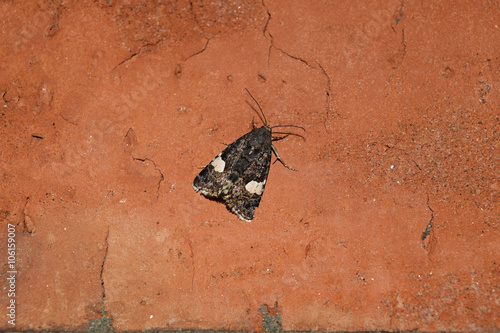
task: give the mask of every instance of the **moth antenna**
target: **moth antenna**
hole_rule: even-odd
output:
[[[305,128],[301,127],[302,126],[292,125],[274,125],[276,126],[272,126],[271,128],[282,127],[292,127],[302,129],[304,131],[306,131]]]
[[[285,136],[277,140],[285,139],[284,138],[290,135],[299,137],[302,138],[305,142],[305,137],[299,134],[288,132],[273,132],[273,134],[280,134],[285,135]],[[278,141],[275,139],[273,139],[273,141]]]
[[[267,120],[264,113],[262,108],[258,102],[249,91],[246,87],[245,89],[250,96],[252,98],[259,108],[260,112],[260,114],[258,114],[260,119],[264,124],[266,127],[267,125]]]

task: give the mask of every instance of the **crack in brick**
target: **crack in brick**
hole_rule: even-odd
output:
[[[48,37],[52,37],[56,34],[59,29],[59,25],[61,10],[62,2],[57,6],[56,7],[54,2],[50,2],[49,7],[50,5],[49,12],[50,17],[51,16],[52,20],[51,25],[45,32],[45,36]]]
[[[307,61],[301,58],[288,53],[285,51],[281,49],[274,46],[274,39],[273,41],[273,47],[284,54],[291,58],[295,60],[297,60],[303,63],[308,67],[313,68]]]
[[[282,50],[275,47],[274,42],[274,38],[272,34],[268,31],[268,27],[272,17],[270,12],[267,6],[266,5],[264,0],[262,0],[262,5],[265,9],[268,16],[268,18],[264,27],[263,32],[264,37],[269,39],[270,41],[270,45],[268,51],[268,67],[270,63],[271,54],[271,50],[274,48],[289,56],[291,56]]]
[[[207,40],[205,45],[203,49],[202,50],[197,52],[192,55],[187,57],[185,61],[186,61],[191,58],[200,54],[206,50],[208,46],[210,39],[205,32],[205,31],[200,23],[197,15],[195,12],[193,2],[192,0],[189,0],[189,3],[191,8],[191,12],[194,20],[196,24],[200,30],[202,34],[206,39]]]
[[[269,10],[266,5],[264,0],[262,0],[262,5],[265,9],[268,16],[268,20],[267,18],[266,23],[263,29],[263,32],[264,36],[265,36],[269,23],[271,19],[271,14]]]
[[[323,124],[326,130],[328,131],[328,129],[326,123],[330,121],[331,115],[331,110],[330,106],[332,98],[331,79],[328,74],[324,68],[318,60],[316,60],[316,63],[319,68],[324,76],[325,76],[326,80],[325,100],[326,116],[325,120]],[[346,119],[339,115],[339,113],[335,112],[333,114],[342,119]]]
[[[279,51],[289,57],[295,60],[297,60],[305,64],[309,67],[312,67],[307,61],[299,57],[293,55],[287,52],[282,49],[275,46],[274,39],[273,35],[268,31],[268,27],[271,20],[271,14],[269,10],[266,5],[264,0],[262,0],[262,5],[265,9],[268,16],[268,18],[265,24],[263,29],[263,33],[264,37],[269,39],[270,41],[270,45],[268,51],[268,66],[270,62],[271,52],[273,48]]]
[[[119,63],[113,68],[112,72],[118,68],[118,67],[131,60],[140,54],[144,48],[152,46],[157,46],[160,41],[161,43],[162,39],[159,39],[159,40],[153,43],[147,43],[139,47],[138,51],[130,55],[130,56]]]
[[[282,49],[275,46],[274,42],[274,38],[270,32],[268,30],[269,23],[271,19],[271,14],[269,10],[266,5],[264,0],[262,0],[262,5],[265,9],[268,16],[268,18],[265,25],[263,29],[263,33],[264,37],[268,38],[269,36],[270,41],[270,45],[268,53],[268,66],[270,62],[271,50],[273,48],[279,51],[289,57],[295,60],[297,60],[303,63],[308,67],[312,68],[314,66],[312,66],[305,60],[299,57],[293,55],[287,52]]]
[[[207,40],[203,49],[187,57],[185,61],[189,60],[189,59],[198,55],[205,51],[208,47],[210,40],[210,38],[207,38]]]
[[[143,163],[147,161],[151,162],[156,170],[160,174],[160,178],[158,182],[157,189],[157,193],[156,198],[158,201],[161,184],[165,179],[163,174],[161,170],[157,167],[154,161],[148,158],[138,158],[132,157],[134,161],[138,161],[143,162]]]
[[[327,88],[326,86],[326,91],[325,96],[326,94],[325,100],[327,115],[328,118],[329,116],[330,111],[331,91],[331,80],[328,74],[324,68],[317,59],[316,62],[318,66],[321,70],[323,74],[326,78],[326,82]]]
[[[405,28],[403,28],[402,31],[401,44],[402,42],[403,47],[401,59],[397,65],[398,66],[394,69],[400,68],[399,67],[404,60],[405,56],[406,56],[406,52],[407,46],[405,38]]]
[[[202,49],[187,57],[184,61],[185,62],[186,62],[190,59],[201,54],[202,53],[207,49],[210,41],[210,38],[206,38],[206,42],[203,48],[204,49]],[[179,79],[181,78],[183,69],[183,66],[179,63],[176,67],[174,71],[174,75]]]
[[[268,67],[270,63],[271,53],[273,48],[292,59],[299,61],[307,66],[308,68],[319,69],[324,77],[326,78],[325,107],[326,111],[326,117],[324,125],[326,129],[326,122],[331,116],[331,107],[330,109],[332,95],[331,84],[331,79],[328,74],[324,68],[317,59],[316,62],[317,67],[312,65],[306,60],[297,56],[291,54],[280,48],[276,47],[273,35],[269,31],[269,24],[271,20],[272,16],[269,10],[266,5],[264,0],[262,0],[262,5],[265,9],[268,17],[263,29],[263,34],[265,38],[269,39],[270,43],[268,53]],[[339,117],[342,118],[338,113],[334,113]]]
[[[324,68],[318,60],[315,60],[317,67],[312,65],[306,60],[300,57],[291,54],[280,48],[276,47],[273,35],[269,31],[269,24],[271,20],[272,16],[264,0],[262,0],[262,5],[265,9],[268,17],[263,29],[263,34],[265,38],[269,39],[270,43],[267,56],[268,66],[270,65],[271,52],[273,48],[292,59],[299,61],[304,64],[309,68],[315,69],[319,69],[324,77],[326,78],[325,107],[326,111],[326,117],[324,123],[325,129],[327,129],[326,122],[330,119],[331,115],[331,108],[330,108],[332,96],[331,83],[331,79],[328,74]],[[336,116],[343,119],[338,113],[335,113]]]
[[[395,19],[396,23],[396,26],[401,22],[404,17],[404,5],[405,0],[402,0],[400,6],[399,10],[398,11],[398,15]],[[391,24],[391,28],[392,28],[394,32],[396,32],[394,28]]]
[[[201,29],[201,25],[200,24],[197,16],[194,10],[194,8],[193,1],[190,0],[189,3],[191,7],[191,10],[193,17],[194,20],[202,32],[203,32],[204,34],[203,29]]]
[[[395,60],[395,63],[389,76],[387,81],[388,85],[391,81],[394,73],[399,67],[403,62],[406,55],[406,51],[407,47],[405,37],[405,29],[403,26],[402,30],[402,34],[401,39],[402,48],[399,49],[397,56],[398,59]],[[405,2],[406,1],[402,0],[400,6],[400,7],[395,18],[395,25],[391,24],[391,28],[393,32],[397,34],[395,27],[397,27],[400,22],[402,21],[405,16],[404,11]]]
[[[192,241],[190,239],[189,244],[189,245],[191,253],[192,272],[191,287],[191,293],[194,289],[194,285],[195,271],[195,266],[194,253],[192,245]]]
[[[59,116],[66,122],[75,126],[78,126],[78,124],[67,119],[60,113],[59,112]]]
[[[418,163],[412,158],[411,159],[412,163],[413,162],[420,172],[422,172],[422,169]]]
[[[132,151],[134,148],[138,143],[137,137],[133,128],[129,128],[129,129],[124,137],[122,141],[123,150],[126,152]]]
[[[431,217],[429,222],[426,228],[422,234],[422,238],[421,236],[422,242],[422,246],[425,251],[426,248],[425,241],[430,234],[433,226],[434,212],[434,210],[430,207],[429,200],[429,196],[427,196],[427,206],[431,213]]]
[[[266,11],[267,15],[268,15],[268,19],[267,19],[263,29],[263,34],[264,38],[268,38],[270,39],[270,43],[268,51],[268,55],[267,59],[268,65],[269,67],[271,54],[271,49],[273,48],[274,44],[274,39],[272,35],[268,30],[269,23],[271,19],[271,14],[269,10],[266,5],[264,0],[262,0],[262,5]],[[267,32],[267,36],[266,34]]]
[[[399,56],[398,54],[399,60],[396,60],[394,65],[392,68],[391,72],[387,81],[387,83],[390,83],[393,75],[394,73],[400,66],[403,62],[406,56],[406,52],[407,46],[405,38],[405,29],[403,26],[402,31],[402,35],[401,39],[402,49],[401,49],[397,52],[401,54]]]
[[[109,237],[109,227],[108,227],[106,235],[104,242],[105,242],[105,250],[104,255],[101,266],[100,273],[100,277],[102,290],[101,303],[101,315],[104,317],[108,317],[107,314],[105,307],[106,295],[105,284],[103,276],[105,264],[108,255],[109,245],[108,239]]]

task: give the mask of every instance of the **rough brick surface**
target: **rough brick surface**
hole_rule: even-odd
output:
[[[8,225],[16,226],[15,298],[8,296],[8,256],[4,246],[0,255],[2,288],[0,302],[3,312],[12,298],[16,303],[15,328],[1,312],[0,330],[83,330],[104,323],[117,331],[155,329],[263,330],[352,330],[497,331],[500,325],[499,277],[500,109],[499,87],[500,9],[496,2],[403,1],[335,2],[267,0],[225,3],[204,1],[147,2],[100,1],[2,2],[0,6],[0,177],[0,243],[8,243]],[[306,127],[305,141],[295,136],[275,143],[282,158],[298,172],[273,164],[257,216],[251,224],[240,221],[223,206],[194,192],[191,185],[196,173],[230,142],[249,131],[255,114],[244,88],[248,88],[262,105],[270,125],[293,124]]]

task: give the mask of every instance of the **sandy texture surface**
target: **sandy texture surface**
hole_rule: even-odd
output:
[[[127,1],[1,1],[0,6],[0,244],[15,244],[15,261],[10,260],[6,245],[1,252],[0,330],[85,330],[100,320],[116,331],[158,329],[262,330],[263,320],[285,330],[397,330],[494,332],[499,329],[500,119],[499,91],[500,7],[496,1],[235,1]],[[262,106],[270,125],[291,124],[305,127],[305,140],[291,136],[275,144],[283,160],[300,171],[290,171],[278,163],[272,165],[260,206],[251,224],[240,220],[220,203],[206,199],[192,190],[193,179],[225,146],[252,129],[252,118],[260,126],[245,88],[249,89]],[[8,316],[12,299],[15,303],[14,326]]]

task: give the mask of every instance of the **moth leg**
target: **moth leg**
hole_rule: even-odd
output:
[[[224,145],[229,146],[230,144],[223,142],[219,142]]]
[[[289,169],[294,171],[298,171],[298,170],[293,168],[289,166],[283,161],[279,155],[277,150],[274,145],[271,145],[273,151],[277,158],[275,162],[273,162],[273,165],[276,161],[280,161],[283,165],[284,166]]]

